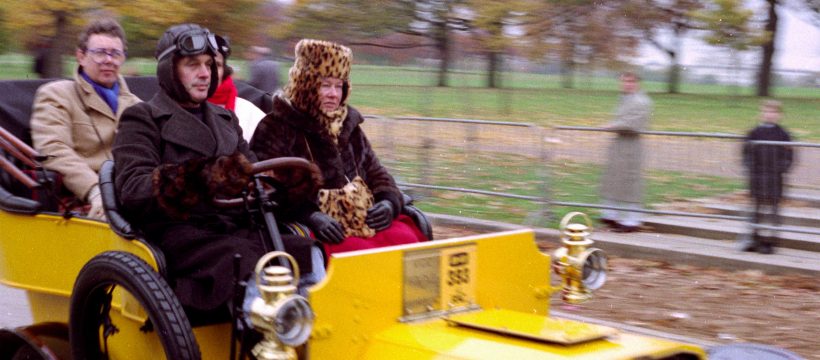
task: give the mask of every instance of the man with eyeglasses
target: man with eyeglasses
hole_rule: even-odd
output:
[[[90,23],[80,35],[76,52],[78,66],[73,80],[60,80],[47,83],[38,89],[34,100],[31,122],[31,131],[34,148],[47,157],[43,166],[62,175],[62,184],[79,199],[86,202],[87,216],[94,219],[105,220],[98,183],[98,171],[105,160],[112,159],[111,149],[120,117],[124,109],[141,101],[138,97],[130,92],[125,81],[119,73],[126,56],[126,42],[124,29],[113,19],[100,19]]]
[[[206,101],[220,85],[215,57],[218,51],[216,35],[194,23],[172,26],[161,37],[156,48],[157,74],[160,90],[153,98],[130,108],[123,114],[113,149],[116,169],[115,184],[125,216],[163,250],[177,297],[185,308],[207,311],[226,309],[233,294],[233,255],[240,254],[240,275],[247,279],[253,271],[256,262],[265,252],[265,240],[244,209],[225,209],[214,206],[211,201],[214,196],[235,197],[249,184],[250,162],[257,160],[242,135],[242,130],[234,112]],[[295,257],[302,271],[301,284],[314,283],[324,276],[324,261],[320,250],[307,238],[283,234],[282,239],[287,252]]]

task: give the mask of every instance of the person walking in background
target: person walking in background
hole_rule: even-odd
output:
[[[760,124],[754,128],[747,134],[742,151],[744,167],[748,170],[748,174],[750,195],[753,201],[754,210],[752,221],[754,225],[760,224],[767,218],[769,225],[778,226],[782,223],[779,214],[779,203],[783,193],[783,175],[788,172],[793,162],[793,151],[791,146],[771,144],[758,144],[753,141],[775,141],[788,142],[792,140],[788,131],[778,124],[782,116],[782,106],[780,102],[773,100],[767,100],[761,105],[760,114]],[[740,251],[756,251],[763,254],[773,254],[777,236],[775,231],[763,231],[753,226],[751,236],[740,242]]]
[[[31,122],[31,132],[34,148],[41,154],[47,157],[43,166],[62,175],[62,182],[77,198],[88,204],[87,216],[94,219],[105,220],[98,183],[98,171],[105,160],[112,159],[111,150],[120,116],[127,107],[140,102],[139,98],[131,92],[119,71],[126,58],[126,39],[122,27],[113,19],[102,19],[90,23],[80,35],[76,51],[78,66],[73,80],[59,80],[45,84],[37,90],[33,104]]]
[[[639,230],[642,224],[641,213],[627,210],[642,208],[644,192],[644,182],[642,173],[643,149],[640,132],[647,129],[652,109],[652,101],[640,88],[640,79],[636,73],[626,72],[620,76],[622,95],[613,120],[605,128],[617,134],[609,147],[607,164],[603,174],[600,192],[603,205],[620,208],[619,210],[605,209],[601,210],[601,221],[613,227],[614,232],[631,232]]]
[[[243,137],[248,143],[257,125],[265,115],[265,113],[249,101],[238,96],[238,92],[233,80],[233,69],[227,62],[231,52],[230,42],[224,37],[216,35],[217,49],[218,50],[214,59],[217,66],[219,85],[213,95],[207,99],[209,102],[217,105],[232,111],[236,114],[243,132]]]
[[[271,49],[267,47],[257,46],[251,46],[246,53],[246,57],[249,62],[249,73],[248,84],[266,92],[273,93],[279,88],[279,78],[278,80],[279,67],[276,62],[268,58],[271,53]]]

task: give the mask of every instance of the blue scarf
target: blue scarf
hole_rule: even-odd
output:
[[[116,81],[111,88],[108,88],[95,82],[82,71],[79,72],[85,80],[93,87],[98,95],[108,104],[112,111],[115,115],[117,114],[118,104],[119,85]]]

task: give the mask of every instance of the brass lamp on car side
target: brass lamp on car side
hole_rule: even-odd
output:
[[[250,312],[250,320],[254,327],[264,335],[264,339],[254,346],[252,353],[256,359],[275,360],[293,360],[298,358],[294,348],[305,343],[308,339],[312,330],[314,314],[307,300],[303,297],[295,294],[297,289],[299,269],[295,259],[287,253],[281,252],[271,252],[262,257],[257,263],[255,271],[255,280],[261,294],[252,301]],[[293,273],[285,266],[264,266],[277,257],[286,257],[290,263]]]
[[[606,256],[602,250],[589,247],[594,243],[589,237],[592,230],[591,222],[588,216],[580,212],[572,212],[565,215],[560,224],[561,238],[563,246],[553,253],[552,264],[554,272],[562,278],[560,288],[562,295],[562,300],[571,304],[583,303],[591,298],[591,293],[601,287],[606,282]],[[586,225],[581,223],[569,223],[573,218],[580,215],[586,219]]]

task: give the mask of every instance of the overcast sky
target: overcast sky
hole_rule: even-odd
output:
[[[791,8],[778,6],[779,25],[774,62],[775,69],[784,70],[820,71],[820,28],[816,27],[799,16]],[[699,39],[700,35],[695,32],[690,32],[689,38],[684,41],[682,48],[681,65],[728,65],[728,53],[724,50],[709,46]],[[642,47],[640,62],[646,64],[651,63],[668,64],[668,57],[649,45]],[[756,47],[742,56],[742,66],[751,67],[756,67],[757,63],[756,59],[760,54],[760,48]],[[750,7],[759,12],[763,11],[762,2],[758,1],[748,1]],[[720,63],[715,63],[716,59]]]

